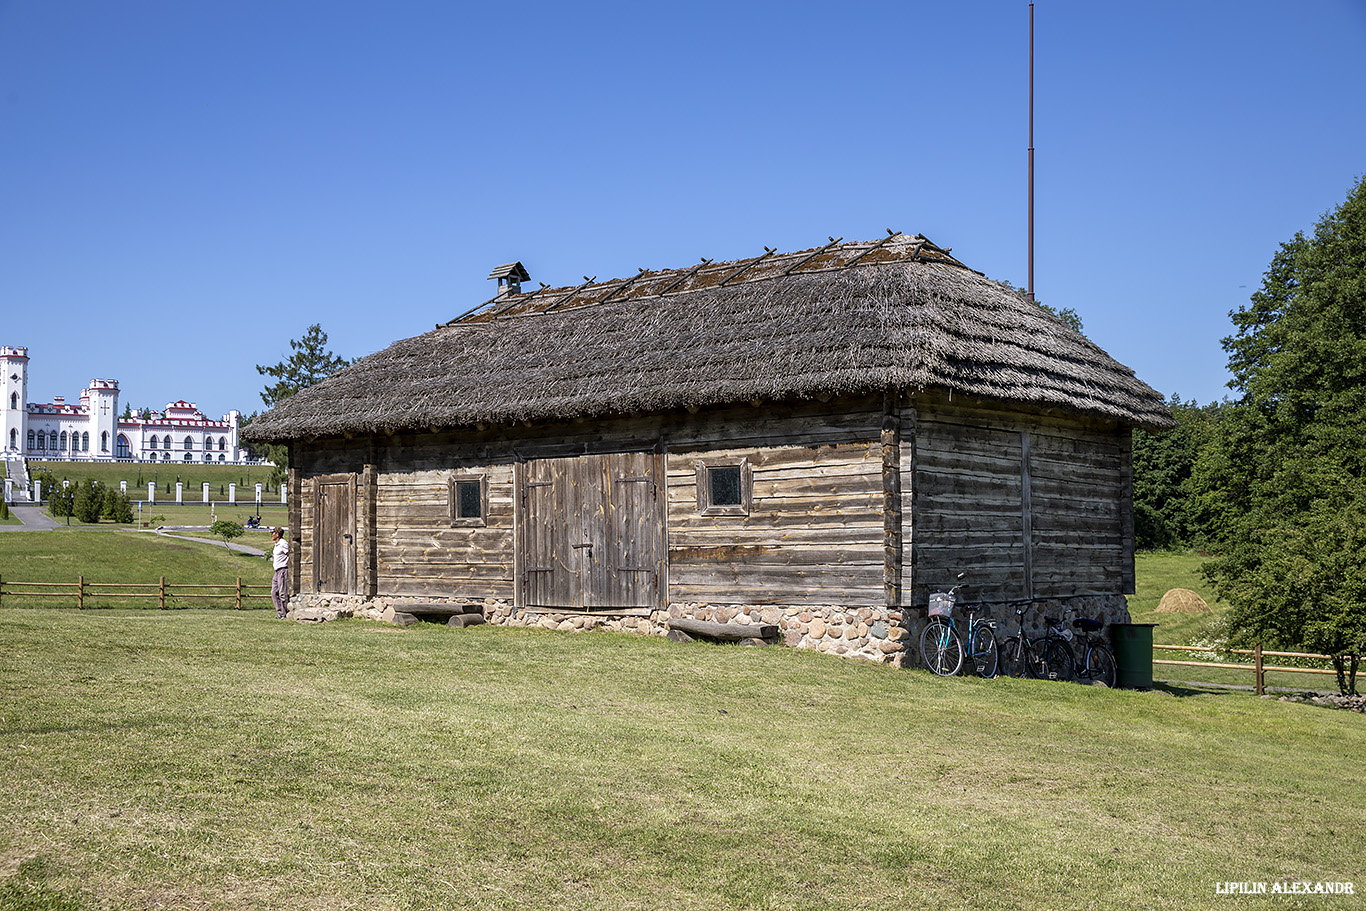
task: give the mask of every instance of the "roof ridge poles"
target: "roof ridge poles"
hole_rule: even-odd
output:
[[[901,236],[902,232],[890,229],[886,229],[888,236],[882,239],[844,264],[846,268],[853,265],[861,259],[875,251],[896,237]]]
[[[743,266],[723,279],[718,283],[717,287],[722,287],[762,261],[776,253],[776,248],[769,248],[764,244],[765,253],[748,262]]]
[[[564,303],[570,300],[584,289],[592,284],[596,281],[596,276],[591,277],[583,276],[585,280],[582,284],[574,288],[567,294],[559,298],[545,308],[542,312],[548,312],[555,309]]]
[[[603,304],[610,300],[644,276],[648,270],[645,268],[638,268],[638,273],[634,276],[623,280],[604,297],[595,302],[597,304]]]
[[[697,273],[698,271],[712,263],[714,259],[708,258],[702,258],[699,263],[688,270],[675,281],[655,295],[661,297],[667,294]]]
[[[826,245],[806,256],[783,272],[784,276],[789,275],[804,264],[822,254],[842,241],[844,237],[836,238],[832,236],[827,236],[830,242]]]

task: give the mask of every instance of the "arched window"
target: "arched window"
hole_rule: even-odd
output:
[[[101,433],[101,443],[100,452],[109,452],[109,434],[106,430]]]
[[[18,449],[18,430],[11,428],[9,445],[11,449]]]
[[[212,438],[206,437],[203,442],[203,447],[205,451],[210,450],[212,443]]]
[[[34,450],[41,447],[39,446],[35,446],[35,431],[29,429],[28,433],[27,448],[30,450]]]
[[[58,451],[63,453],[67,448],[67,431],[61,431],[60,436]]]
[[[193,458],[193,454],[189,452],[186,452],[183,457],[183,462],[191,462]]]
[[[18,398],[19,398],[17,393],[12,393],[11,397],[10,404],[11,409],[18,409]]]
[[[54,451],[58,451],[58,443],[59,437],[57,431],[51,431],[49,435],[50,449]]]
[[[120,433],[116,439],[116,457],[119,459],[129,459],[131,456],[129,442],[127,438],[124,434]]]
[[[224,437],[220,437],[218,443],[218,448],[220,452],[226,451],[226,440]]]
[[[81,436],[81,447],[83,451],[89,451],[89,432],[83,432]]]
[[[170,456],[169,452],[163,452],[162,457],[162,461],[170,461]]]
[[[219,462],[224,462],[225,460],[225,455],[221,454],[217,457]]]
[[[193,441],[192,437],[187,435],[184,439],[184,450],[193,450]]]
[[[150,438],[148,448],[151,450],[156,450],[158,447],[159,439],[157,435],[153,434]]]

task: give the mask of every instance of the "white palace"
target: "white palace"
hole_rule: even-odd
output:
[[[58,396],[49,404],[29,403],[27,391],[29,357],[25,347],[0,346],[0,388],[4,394],[0,437],[6,457],[75,461],[131,461],[235,463],[247,462],[246,452],[239,448],[240,413],[234,409],[218,421],[208,420],[190,401],[170,402],[162,413],[131,410],[128,417],[119,417],[119,389],[117,380],[92,379],[75,405]]]

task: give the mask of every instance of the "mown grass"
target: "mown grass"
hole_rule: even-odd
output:
[[[1225,908],[1216,881],[1352,880],[1366,846],[1363,750],[1366,732],[1358,715],[1233,695],[1174,688],[1145,693],[1022,681],[937,678],[792,650],[678,645],[644,637],[421,625],[405,631],[357,622],[304,626],[267,620],[264,612],[0,612],[0,888],[77,908],[316,909],[521,908]]]

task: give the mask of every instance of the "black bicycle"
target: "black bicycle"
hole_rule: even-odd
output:
[[[1070,680],[1074,677],[1075,667],[1071,649],[1061,629],[1062,620],[1044,615],[1045,631],[1044,636],[1032,639],[1025,634],[1025,617],[1035,601],[1031,600],[1015,610],[1018,620],[1018,631],[1012,636],[1007,638],[1001,646],[1001,659],[1004,674],[1018,678],[1027,677],[1056,680]]]
[[[1078,616],[1073,622],[1073,626],[1081,632],[1081,637],[1073,643],[1078,657],[1076,664],[1076,679],[1114,688],[1117,680],[1117,664],[1112,651],[1097,634],[1103,627],[1102,623],[1091,618]],[[1076,613],[1076,608],[1070,608],[1064,613]]]

